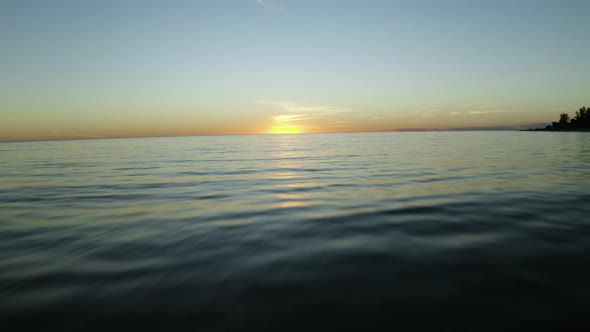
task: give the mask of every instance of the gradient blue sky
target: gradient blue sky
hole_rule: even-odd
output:
[[[0,140],[49,138],[295,132],[372,131],[412,128],[444,128],[513,125],[557,120],[560,112],[574,113],[579,107],[590,104],[590,1],[381,1],[231,0],[190,1],[68,1],[0,0]]]

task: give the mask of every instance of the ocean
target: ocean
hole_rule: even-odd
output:
[[[590,133],[506,131],[265,135],[74,140],[0,143],[0,321],[20,328],[33,327],[51,330],[160,329],[174,331],[228,331],[339,330],[456,331],[587,330],[590,305]]]

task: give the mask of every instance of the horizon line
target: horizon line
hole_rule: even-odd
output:
[[[186,137],[203,137],[226,136],[279,136],[325,134],[350,134],[373,133],[400,133],[423,132],[441,132],[472,131],[521,131],[522,129],[517,126],[504,126],[470,127],[442,128],[405,128],[386,130],[364,131],[350,131],[328,132],[313,132],[291,133],[251,133],[241,134],[237,133],[233,134],[201,134],[179,135],[150,135],[128,136],[89,137],[74,137],[52,138],[38,138],[26,139],[4,140],[0,139],[0,143],[38,142],[53,141],[95,140],[108,139],[127,139],[150,138],[163,138]]]

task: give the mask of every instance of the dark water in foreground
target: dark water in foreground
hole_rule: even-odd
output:
[[[444,133],[417,133],[161,138],[0,143],[0,321],[44,328],[89,329],[132,327],[198,331],[355,329],[384,328],[401,331],[426,330],[448,331],[557,330],[587,330],[590,295],[590,133],[452,132]]]

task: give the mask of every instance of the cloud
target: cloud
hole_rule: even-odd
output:
[[[402,118],[409,117],[412,115],[410,114],[395,114],[397,115],[392,115],[391,118]]]
[[[289,101],[285,101],[269,100],[264,99],[262,100],[257,100],[256,103],[261,104],[270,105],[280,109],[285,113],[300,113],[313,112],[317,114],[321,114],[325,115],[341,113],[350,111],[350,109],[342,108],[336,106],[328,105],[306,105],[293,102]]]
[[[274,123],[286,123],[300,121],[313,119],[322,118],[320,117],[315,116],[311,116],[304,114],[280,114],[282,115],[278,115],[272,116],[272,118]]]
[[[255,101],[258,104],[269,105],[276,109],[279,114],[273,115],[272,120],[274,124],[287,124],[293,122],[317,119],[325,118],[331,116],[351,111],[350,109],[329,105],[308,105],[287,101],[268,100],[263,99]]]
[[[421,113],[420,116],[423,117],[433,117],[438,116],[437,112],[432,111],[434,112],[429,112]]]
[[[433,107],[417,109],[406,113],[415,117],[426,117],[441,116],[447,114],[450,116],[467,115],[479,115],[503,113],[523,112],[525,110],[507,110],[496,104],[486,104],[482,105],[470,104],[457,104],[453,105],[444,105]]]
[[[257,100],[256,103],[261,104],[270,105],[275,107],[279,109],[284,113],[316,113],[313,115],[329,115],[347,112],[352,111],[349,109],[331,105],[306,105],[289,101],[285,101],[269,100],[264,99],[262,100]]]
[[[282,6],[276,5],[273,1],[269,0],[256,0],[257,4],[266,10],[271,11],[282,11],[284,8]]]
[[[488,114],[505,113],[512,113],[515,111],[497,110],[491,110],[487,111],[469,111],[468,113],[472,115],[479,115]]]
[[[452,106],[444,106],[440,107],[434,107],[428,108],[418,109],[408,112],[408,114],[412,114],[414,116],[418,116],[423,118],[426,117],[433,117],[438,116],[440,112],[451,107]]]

